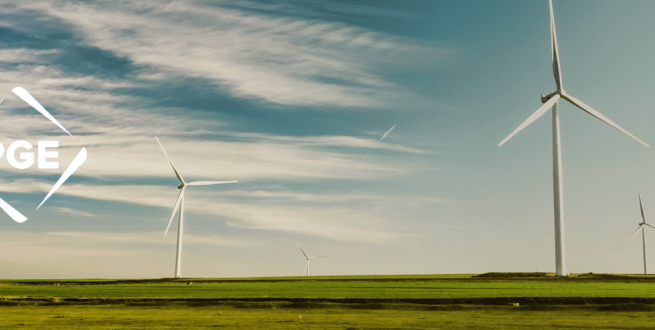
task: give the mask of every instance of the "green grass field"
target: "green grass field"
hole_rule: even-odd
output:
[[[372,306],[368,308],[357,308],[336,304],[332,306],[317,306],[313,308],[270,306],[249,307],[224,305],[206,306],[81,306],[7,306],[0,309],[0,329],[285,329],[314,329],[318,330],[347,329],[523,329],[651,329],[655,324],[655,314],[651,311],[641,311],[607,312],[590,309],[561,308],[545,311],[526,310],[508,307],[454,306],[459,308],[450,310],[437,307],[423,307],[419,309],[405,306]]]
[[[655,327],[655,277],[583,274],[566,278],[561,278],[539,274],[487,274],[483,276],[461,275],[419,275],[209,279],[93,280],[60,280],[0,281],[0,329],[35,328],[45,329],[202,328],[341,329],[466,329],[470,328],[493,329],[517,329],[529,327],[539,329],[583,328],[624,329]]]
[[[114,298],[319,298],[414,299],[518,297],[616,297],[655,298],[655,282],[646,277],[625,277],[600,281],[596,278],[583,279],[577,278],[564,279],[548,277],[542,278],[519,277],[513,278],[473,278],[469,275],[442,276],[396,276],[338,277],[226,279],[208,279],[107,281],[100,284],[98,280],[68,281],[6,281],[0,282],[0,290],[2,297],[91,297]]]

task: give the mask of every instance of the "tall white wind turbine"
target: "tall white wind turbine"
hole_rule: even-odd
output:
[[[624,244],[624,246],[637,235],[639,231],[642,231],[643,245],[643,252],[644,270],[644,274],[648,274],[647,257],[646,240],[645,231],[645,227],[648,226],[655,228],[654,226],[646,221],[645,218],[642,201],[638,185],[638,194],[641,214],[643,222],[639,223],[639,227],[633,234]]]
[[[297,243],[306,259],[306,263],[305,267],[301,276],[305,276],[305,272],[307,277],[308,275],[309,277],[309,265],[311,260],[328,257],[329,256],[310,257],[308,257],[308,256],[298,242],[295,243]]]
[[[180,183],[178,187],[180,191],[174,206],[173,211],[165,233],[166,236],[175,215],[179,208],[179,214],[177,238],[177,246],[175,270],[175,278],[181,278],[182,241],[183,235],[184,211],[184,199],[185,189],[190,186],[199,186],[214,185],[228,183],[234,183],[239,181],[199,181],[187,183],[176,168],[171,159],[160,142],[157,137],[155,137],[162,150]]]
[[[546,96],[541,95],[541,101],[543,104],[508,136],[497,145],[500,147],[515,135],[547,112],[552,107],[553,157],[553,171],[554,205],[555,239],[556,263],[556,274],[562,276],[567,276],[565,257],[563,199],[563,189],[562,166],[560,131],[560,124],[558,106],[558,102],[560,98],[565,100],[596,118],[604,122],[634,139],[648,148],[648,145],[600,113],[584,103],[566,93],[563,87],[559,53],[558,48],[556,31],[553,11],[552,0],[549,0],[550,14],[551,40],[551,49],[553,73],[556,84],[557,90]]]

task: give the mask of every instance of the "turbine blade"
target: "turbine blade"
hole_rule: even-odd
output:
[[[24,223],[27,219],[27,217],[26,217],[14,208],[9,204],[0,198],[0,208],[1,208],[15,221],[19,223]]]
[[[73,138],[73,135],[69,132],[34,98],[28,91],[21,87],[16,87],[11,91],[13,92],[31,106],[55,124]]]
[[[638,184],[637,183],[638,191],[639,200],[641,215],[643,220],[645,224],[646,222],[646,221],[643,209],[642,201],[640,193]]]
[[[646,222],[645,225],[647,225],[653,228],[655,228],[655,226],[654,226],[651,224]]]
[[[548,111],[560,98],[559,94],[556,94],[549,100],[542,105],[508,136],[498,144],[499,148],[501,146],[519,132],[526,127],[536,120]]]
[[[551,34],[551,42],[552,60],[553,72],[557,87],[558,92],[562,90],[562,76],[561,72],[560,59],[558,47],[556,30],[554,18],[554,13],[553,9],[552,0],[549,0],[550,12]]]
[[[644,228],[644,225],[641,225],[633,234],[624,244],[622,247],[624,246],[638,234],[638,232]]]
[[[39,205],[36,209],[37,211],[51,196],[87,159],[87,150],[83,147],[68,167],[55,184],[51,189],[47,195]]]
[[[239,181],[195,181],[197,182],[192,182],[185,185],[188,186],[196,186],[213,185],[229,183],[235,183]]]
[[[175,173],[175,174],[181,183],[186,184],[182,177],[177,170],[173,163],[171,159],[165,150],[163,146],[160,142],[157,137],[155,137],[162,150],[169,162],[173,169]]]
[[[302,276],[304,276],[307,270],[309,264],[309,260],[307,260],[305,267],[303,271]]]
[[[592,108],[581,101],[567,94],[562,94],[562,97],[574,105],[591,115],[611,126],[627,135],[645,146],[648,147],[650,146],[644,142],[633,135],[609,119],[597,111]]]
[[[323,258],[330,257],[328,256],[320,256],[318,257],[314,257],[310,258],[310,260]]]
[[[165,236],[166,236],[172,223],[174,217],[180,206],[181,198],[183,195],[185,188],[186,187],[183,187],[180,192],[176,200],[174,208],[170,219],[166,230],[165,232]]]
[[[296,242],[300,248],[302,252],[307,259],[309,259],[309,258],[298,242],[296,240]]]

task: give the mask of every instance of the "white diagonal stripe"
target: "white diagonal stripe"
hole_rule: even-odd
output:
[[[10,205],[0,198],[0,208],[1,208],[15,221],[19,223],[24,223],[27,219],[27,217],[26,217]]]
[[[55,184],[47,195],[37,208],[37,211],[43,203],[68,179],[87,159],[87,152],[84,146],[68,167],[59,179]]]
[[[72,137],[74,136],[69,132],[35,99],[28,91],[21,87],[16,87],[11,91],[13,92],[26,102],[59,127]]]

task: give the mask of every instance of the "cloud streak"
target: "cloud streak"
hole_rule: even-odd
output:
[[[162,81],[191,78],[202,80],[211,95],[221,91],[228,96],[276,105],[264,107],[269,112],[295,107],[384,108],[412,94],[384,76],[383,68],[414,53],[426,58],[443,56],[446,52],[397,37],[345,24],[290,15],[269,15],[199,2],[168,2],[161,6],[133,1],[107,2],[80,2],[56,1],[8,6],[11,14],[29,13],[55,27],[64,40],[30,49],[22,45],[0,50],[0,63],[4,69],[0,81],[0,92],[22,85],[76,137],[62,140],[63,133],[16,96],[9,94],[1,105],[0,140],[61,139],[60,163],[63,170],[82,146],[89,150],[88,160],[55,195],[105,201],[170,209],[175,197],[173,186],[160,185],[174,176],[153,137],[158,135],[178,168],[187,179],[238,180],[245,185],[263,181],[258,188],[235,186],[200,195],[192,192],[188,202],[190,213],[216,217],[218,223],[234,227],[312,235],[339,241],[390,244],[403,236],[383,228],[392,220],[379,215],[377,210],[400,203],[416,203],[408,198],[367,194],[306,193],[289,189],[284,191],[261,190],[274,182],[282,187],[339,180],[363,181],[402,175],[425,166],[419,161],[406,162],[402,156],[421,156],[431,152],[396,143],[382,143],[381,139],[339,135],[302,135],[250,132],[211,114],[190,111],[186,105],[170,105],[156,98],[160,95],[152,92]],[[50,178],[62,171],[40,171],[35,167],[22,171],[0,166],[0,170],[14,179],[1,182],[2,193],[46,194],[54,182]],[[85,69],[63,64],[61,57],[101,56],[109,63],[125,61],[128,71],[116,75],[107,63],[96,63]],[[354,172],[355,158],[362,148],[383,150],[365,173]],[[21,19],[4,21],[5,27],[43,41],[45,32],[24,28]],[[92,217],[91,213],[52,203],[44,205],[64,217]],[[82,232],[49,235],[93,239]],[[114,236],[104,236],[98,240],[113,240]]]
[[[361,242],[389,244],[404,236],[387,231],[386,226],[392,223],[393,219],[387,219],[378,213],[393,205],[415,205],[419,203],[445,202],[443,200],[433,199],[371,195],[304,194],[288,191],[281,192],[263,191],[246,192],[240,191],[205,191],[201,194],[190,189],[187,204],[187,212],[219,217],[217,224],[225,223],[229,226],[252,229],[284,231],[318,236],[340,241]],[[66,196],[134,204],[164,208],[169,211],[175,199],[175,191],[173,187],[146,185],[118,186],[96,186],[77,184],[62,187],[59,193]],[[48,190],[47,185],[34,180],[20,180],[9,184],[2,184],[2,192],[30,193]],[[168,218],[159,219],[163,229]],[[379,210],[372,213],[366,210]]]
[[[183,2],[148,3],[133,1],[98,1],[93,3],[65,2],[33,3],[25,7],[60,19],[75,27],[86,43],[128,58],[150,75],[157,74],[170,77],[178,75],[209,79],[233,96],[292,106],[365,107],[387,107],[401,99],[411,97],[412,93],[375,72],[379,67],[390,66],[410,56],[422,58],[446,57],[447,51],[419,44],[400,38],[340,23],[289,16],[276,16],[207,4],[199,1]]]

